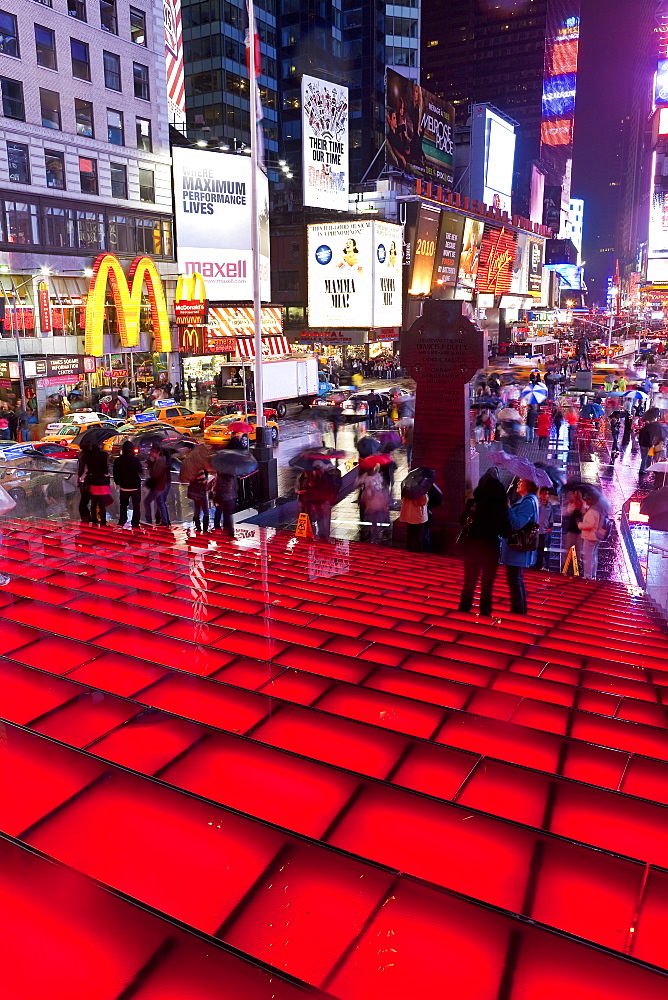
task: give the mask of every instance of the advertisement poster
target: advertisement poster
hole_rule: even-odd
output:
[[[464,227],[457,283],[457,289],[459,293],[469,293],[465,296],[470,299],[475,289],[479,263],[480,252],[484,231],[484,222],[467,218]]]
[[[451,288],[457,285],[458,270],[463,238],[465,220],[462,215],[442,210],[433,274],[434,294],[438,293],[439,288]]]
[[[179,127],[185,128],[186,117],[185,98],[184,61],[182,34],[182,23],[181,0],[164,0],[163,7],[167,85],[167,100],[170,124]]]
[[[544,241],[533,240],[529,238],[527,242],[527,291],[531,294],[535,294],[540,295],[542,290],[542,279],[543,263]]]
[[[517,237],[516,232],[505,227],[490,226],[486,224],[480,251],[478,270],[476,285],[478,292],[493,294],[497,296],[509,293],[511,289],[513,269],[517,254]]]
[[[451,186],[454,179],[454,108],[422,88],[417,84],[388,68],[386,72],[386,168],[404,173],[445,186]]]
[[[253,298],[253,274],[251,248],[251,160],[243,156],[175,146],[172,150],[178,270],[185,275],[199,273],[205,279],[209,301],[247,301]],[[261,296],[266,302],[270,299],[269,222],[268,185],[266,176],[260,171],[258,176],[260,223],[260,262]]]
[[[402,291],[401,261],[402,229],[399,225],[372,220],[316,224],[308,226],[308,314],[310,327],[348,328],[401,325],[402,309],[401,295]]]
[[[344,211],[348,211],[349,176],[348,159],[348,89],[304,74],[301,87],[302,101],[303,205],[312,207]]]
[[[414,243],[411,256],[412,263],[408,291],[409,295],[430,295],[432,284],[440,219],[440,209],[423,203],[420,204]]]

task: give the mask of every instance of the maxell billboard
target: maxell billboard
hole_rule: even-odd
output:
[[[302,79],[303,204],[307,206],[344,211],[348,210],[349,175],[348,164],[348,89],[310,76],[304,75]]]
[[[251,247],[251,160],[245,156],[176,147],[172,149],[178,270],[185,275],[200,273],[205,280],[209,299],[216,301],[247,301],[253,298],[253,273]],[[268,185],[265,174],[258,170],[258,196],[261,227],[260,251],[261,298],[266,301],[270,298]]]

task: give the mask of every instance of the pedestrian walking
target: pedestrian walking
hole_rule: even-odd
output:
[[[538,415],[536,428],[538,439],[538,446],[539,450],[545,450],[547,449],[552,423],[551,415],[548,411],[544,410]]]
[[[546,568],[546,550],[549,548],[554,521],[554,505],[552,502],[549,489],[543,486],[538,493],[539,513],[539,528],[536,569],[540,570]]]
[[[18,433],[18,442],[24,442],[30,440],[30,428],[29,430],[30,415],[23,403],[21,402],[17,407],[16,414]]]
[[[238,486],[236,475],[217,472],[212,489],[212,499],[215,507],[214,514],[214,530],[220,530],[222,517],[222,528],[231,538],[235,537],[233,517],[236,509]]]
[[[533,567],[536,561],[539,514],[536,484],[526,479],[520,479],[517,488],[518,498],[508,510],[508,517],[511,534],[501,542],[500,564],[505,565],[507,581],[511,599],[511,613],[522,615],[527,613],[527,600],[523,569]]]
[[[364,472],[359,476],[357,485],[361,488],[360,497],[360,505],[363,519],[371,523],[371,544],[378,544],[380,540],[380,525],[389,523],[389,508],[391,499],[389,491],[381,474],[381,467],[378,463],[370,471]]]
[[[166,527],[170,527],[170,522],[166,502],[171,486],[171,468],[170,457],[157,443],[152,446],[147,463],[149,477],[146,482],[148,490],[144,500],[145,521],[149,524],[153,524],[153,502],[157,508],[156,515],[156,525],[158,522],[157,517],[160,516],[160,523]]]
[[[562,517],[562,534],[566,555],[574,548],[577,559],[578,567],[582,567],[582,546],[581,525],[583,517],[583,498],[579,491],[570,491],[566,494]]]
[[[462,529],[458,541],[458,550],[462,552],[464,563],[464,580],[458,611],[471,612],[476,586],[480,578],[480,597],[479,612],[481,616],[492,616],[493,587],[499,563],[500,536],[508,534],[508,510],[506,493],[499,479],[496,468],[491,468],[482,477],[462,518]]]
[[[577,438],[578,416],[573,408],[569,408],[565,414],[565,418],[568,425],[568,444],[569,450],[574,450],[576,446]]]
[[[407,550],[411,552],[424,552],[425,529],[428,519],[428,488],[426,488],[424,494],[413,498],[406,497],[402,491],[402,500],[399,520],[407,524]]]
[[[536,435],[536,427],[538,419],[538,408],[537,404],[530,404],[527,410],[525,421],[526,427],[526,439],[527,443],[533,443]]]
[[[94,442],[85,450],[81,454],[79,468],[79,477],[90,499],[90,523],[106,526],[106,507],[110,497],[110,492],[108,462],[108,455],[100,448],[99,444]]]
[[[563,412],[559,407],[555,405],[552,412],[552,421],[555,432],[556,445],[558,446],[562,427],[564,420],[564,416]]]
[[[120,508],[118,525],[123,526],[127,523],[128,504],[132,503],[132,527],[136,528],[140,526],[141,508],[141,486],[142,466],[131,441],[125,441],[122,446],[121,455],[115,459],[113,466],[113,478],[119,489]]]
[[[193,520],[196,533],[202,532],[207,533],[209,525],[209,505],[208,476],[205,469],[201,469],[190,482],[187,489],[187,495],[193,504]]]
[[[581,524],[583,562],[583,574],[586,579],[596,580],[598,571],[599,544],[608,537],[609,531],[608,509],[603,498],[594,501],[589,501],[585,498],[583,518]]]
[[[309,516],[315,537],[325,541],[329,541],[331,528],[331,514],[332,506],[337,502],[341,476],[339,470],[334,468],[330,463],[316,459],[313,463],[311,470],[302,472],[297,482],[296,491],[302,504],[302,508]]]

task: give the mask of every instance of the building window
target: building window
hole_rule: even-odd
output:
[[[57,70],[57,63],[55,37],[55,32],[52,30],[37,24],[34,24],[37,63],[42,67]]]
[[[152,138],[151,121],[143,118],[136,118],[136,131],[137,149],[147,152],[152,152]]]
[[[104,76],[105,88],[120,92],[121,90],[121,63],[119,55],[104,50],[103,55]]]
[[[133,63],[134,97],[145,100],[150,100],[149,70],[147,66],[139,63]]]
[[[100,21],[102,29],[114,34],[118,34],[116,4],[115,0],[100,0]]]
[[[80,185],[82,193],[93,194],[98,194],[97,160],[86,157],[79,157],[79,163]]]
[[[109,243],[109,248],[112,252],[119,253],[134,253],[136,248],[133,222],[131,217],[123,215],[111,215],[108,219]]]
[[[139,168],[139,176],[140,200],[146,202],[155,202],[155,175],[153,170],[143,168]]]
[[[61,120],[60,95],[56,92],[40,88],[41,123],[42,127],[60,130],[62,127]]]
[[[65,179],[64,154],[60,152],[45,150],[45,162],[47,187],[63,190],[66,186]]]
[[[146,27],[146,16],[143,11],[130,6],[130,33],[132,42],[143,46],[147,46]]]
[[[109,143],[121,146],[124,146],[124,129],[123,116],[121,112],[111,109],[107,109],[107,119],[108,141]]]
[[[160,254],[162,250],[160,222],[158,220],[142,218],[135,218],[136,252],[151,254]]]
[[[76,130],[78,135],[94,138],[94,129],[93,106],[91,102],[75,99]]]
[[[0,10],[0,54],[19,58],[20,54],[16,16],[3,10]]]
[[[75,247],[73,210],[52,206],[44,206],[43,217],[45,241],[47,245],[59,248],[66,248]]]
[[[91,211],[77,211],[76,215],[77,223],[77,242],[79,247],[85,249],[105,249],[105,243],[104,218],[103,214]]]
[[[5,117],[12,118],[16,120],[25,120],[25,113],[23,93],[23,86],[21,82],[0,76],[0,91],[2,98],[2,110]]]
[[[89,48],[88,44],[75,39],[71,39],[71,51],[72,73],[75,78],[90,81],[91,77],[90,72],[90,61]]]
[[[68,14],[73,17],[81,21],[85,22],[87,21],[86,10],[86,4],[85,0],[68,0]],[[48,6],[51,6],[50,2]]]
[[[36,205],[28,203],[5,201],[4,205],[5,211],[5,229],[7,242],[17,244],[38,245],[38,222]]]
[[[30,184],[29,152],[28,145],[14,142],[7,142],[7,148],[9,177],[10,181],[17,183]]]
[[[282,292],[299,291],[299,273],[296,271],[280,271],[278,274],[278,291]]]
[[[111,179],[112,197],[126,200],[128,196],[127,181],[127,171],[125,165],[116,163],[110,163]]]

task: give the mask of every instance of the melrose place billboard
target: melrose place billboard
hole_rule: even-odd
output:
[[[346,221],[308,225],[308,312],[309,326],[315,328],[400,327],[402,320],[402,226],[375,220]]]
[[[178,270],[182,274],[200,273],[205,280],[208,299],[214,301],[247,301],[253,299],[253,272],[251,246],[251,157],[178,147],[172,149]],[[258,200],[260,220],[260,271],[262,300],[268,301],[270,296],[269,217],[268,182],[265,175],[258,170]]]

